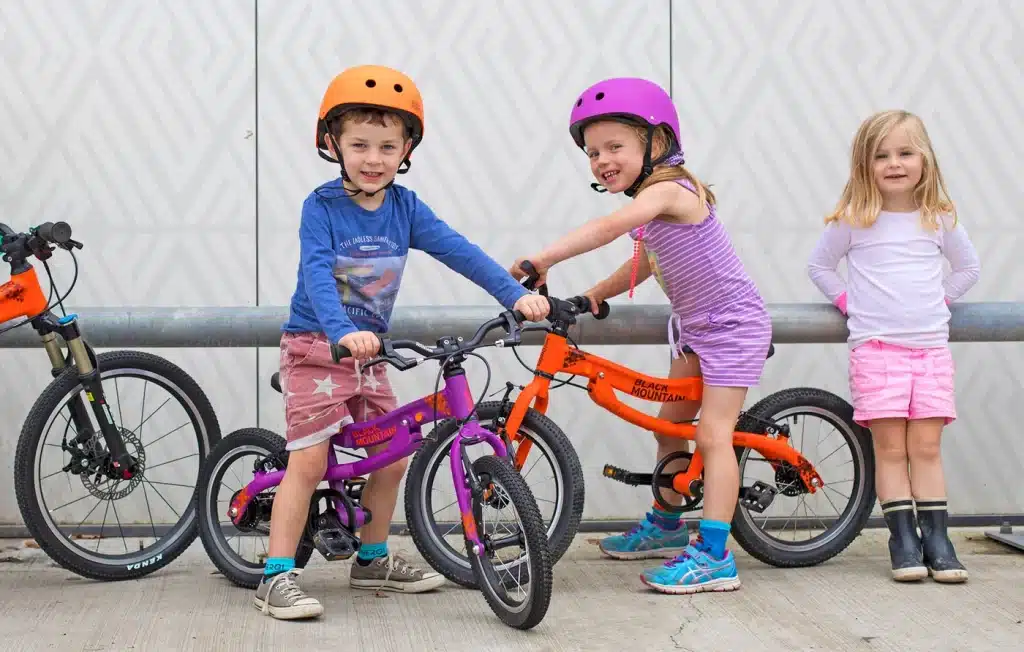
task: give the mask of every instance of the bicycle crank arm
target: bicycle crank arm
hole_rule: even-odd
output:
[[[609,464],[605,464],[603,471],[603,475],[613,480],[632,486],[651,485],[654,477],[652,473],[641,473],[631,472]],[[664,486],[671,487],[671,474],[662,474],[661,480],[668,482]]]

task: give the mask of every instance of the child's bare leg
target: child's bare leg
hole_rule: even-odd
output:
[[[682,552],[690,540],[685,522],[681,518],[681,514],[663,510],[655,502],[651,509],[639,523],[625,533],[610,536],[602,540],[598,548],[610,558],[619,559],[670,558]],[[691,421],[695,418],[700,408],[700,401],[681,401],[662,404],[657,417],[676,423]],[[698,377],[700,372],[699,359],[695,354],[689,353],[685,356],[673,360],[669,372],[669,378]],[[690,451],[690,442],[682,438],[663,436],[654,433],[657,444],[657,461],[674,451]],[[663,498],[670,504],[678,506],[682,503],[682,497],[670,489],[663,489]],[[678,460],[666,466],[666,472],[684,471],[688,465],[686,460]]]
[[[661,567],[645,570],[641,576],[644,582],[657,590],[670,593],[693,593],[703,591],[723,591],[738,589],[740,584],[733,555],[729,553],[726,547],[731,522],[738,498],[739,473],[733,445],[733,433],[747,393],[747,387],[705,386],[700,421],[697,427],[696,443],[704,461],[704,504],[698,539],[684,554]]]
[[[958,559],[947,532],[947,503],[941,455],[941,436],[945,421],[944,417],[909,420],[907,434],[907,447],[910,464],[910,478],[921,532],[924,563],[936,581],[953,583],[966,581],[968,577],[967,571]]]
[[[322,605],[314,598],[307,596],[298,586],[293,577],[294,557],[307,519],[310,499],[326,470],[329,441],[324,441],[309,447],[290,451],[287,469],[274,497],[271,519],[268,553],[263,580],[257,589],[253,604],[275,618],[286,619],[295,619],[319,616],[323,611]]]
[[[444,577],[437,573],[416,568],[400,555],[390,554],[387,542],[391,522],[398,498],[399,487],[408,465],[408,459],[404,458],[370,474],[362,493],[361,504],[371,512],[371,521],[360,529],[361,548],[350,571],[350,585],[354,588],[383,589],[407,593],[417,593],[440,587],[444,584]],[[368,454],[373,455],[385,450],[389,443],[368,448]]]
[[[913,504],[910,477],[908,472],[907,421],[902,418],[883,418],[870,421],[873,440],[876,469],[875,479],[876,491],[890,535],[888,544],[893,578],[898,581],[910,581],[922,579],[927,573],[923,563],[921,540],[918,533]]]

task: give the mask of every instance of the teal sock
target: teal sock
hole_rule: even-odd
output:
[[[387,542],[372,544],[363,544],[360,548],[357,555],[357,562],[364,566],[367,565],[374,559],[388,555],[388,546]]]
[[[681,514],[664,511],[655,505],[652,508],[652,521],[664,530],[676,530],[680,526]]]
[[[726,549],[726,544],[731,527],[729,523],[718,521],[702,519],[699,525],[699,541],[696,546],[714,558],[720,560],[724,558]]]
[[[265,564],[264,577],[268,578],[293,569],[295,565],[293,558],[275,557],[269,557]]]

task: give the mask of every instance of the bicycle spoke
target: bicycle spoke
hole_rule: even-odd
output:
[[[161,436],[157,439],[145,445],[152,446],[163,439],[184,427],[190,425],[191,422],[189,421],[175,428],[169,432]]]
[[[122,409],[122,405],[119,393],[119,388],[117,382],[118,378],[114,376],[115,394],[118,405],[119,423],[123,425],[124,421]]]
[[[142,426],[158,412],[160,411],[160,409],[170,401],[172,397],[168,397],[162,404],[147,417],[146,416],[136,429],[131,432],[138,435],[140,440],[142,440],[141,430]]]
[[[95,550],[98,554],[99,551],[98,549],[103,537],[103,531],[105,526],[107,515],[109,512],[110,506],[113,502],[111,500],[107,500],[107,505],[104,511],[104,517],[101,525],[99,534],[96,540],[96,546]]]
[[[145,412],[145,406],[146,390],[148,386],[148,380],[143,386],[142,406],[140,411],[144,416]],[[133,429],[133,434],[138,434],[141,441],[141,431],[142,425],[146,422],[143,420],[137,428]]]
[[[118,529],[125,549],[125,553],[128,553],[127,543],[116,508],[115,502],[111,499],[111,506],[114,512],[115,518],[118,525]]]
[[[178,487],[183,487],[191,489],[193,488],[193,485],[188,485],[179,483],[175,483],[149,480],[149,483],[153,485],[173,486]]]
[[[85,495],[80,498],[74,500],[52,509],[51,513],[68,506],[76,503],[92,496],[90,493],[86,493]]]
[[[146,487],[143,482],[142,486],[144,498],[147,507],[147,511],[149,515],[151,522],[151,527],[153,534],[154,539],[158,539],[155,527],[155,521],[153,517],[151,509],[150,502],[148,498],[148,492]]]
[[[181,457],[165,462],[155,465],[147,467],[147,471],[169,464],[186,459],[193,457],[197,457],[200,453],[194,453],[189,455]]]
[[[154,486],[153,486],[151,481],[143,477],[142,482],[151,486],[157,494],[167,505],[175,514],[179,519],[181,515],[174,509],[159,490]]]

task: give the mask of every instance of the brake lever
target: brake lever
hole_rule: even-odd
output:
[[[407,358],[396,352],[389,337],[385,337],[380,338],[383,355],[378,357],[391,364],[399,371],[405,371],[415,367],[420,363],[415,359]]]
[[[509,335],[497,341],[495,345],[500,347],[509,346],[515,346],[520,344],[522,340],[522,333],[523,327],[516,318],[515,311],[505,311],[500,315],[504,318],[505,322],[502,326]]]

